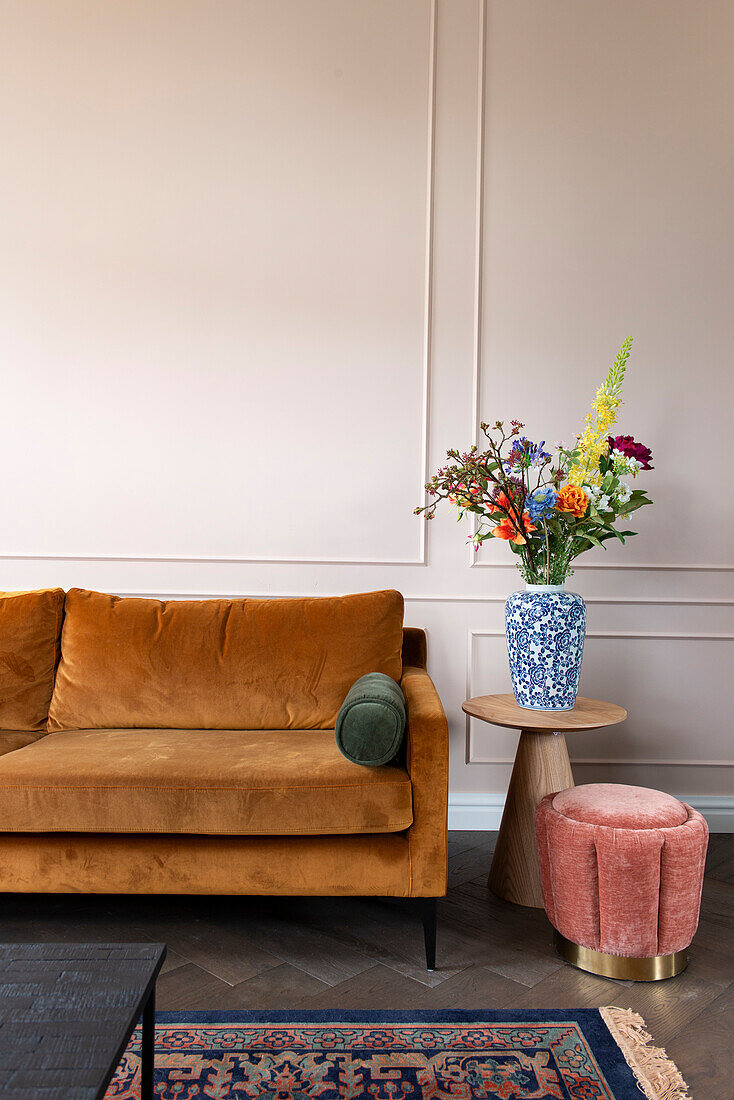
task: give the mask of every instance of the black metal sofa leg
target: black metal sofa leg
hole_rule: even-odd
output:
[[[434,971],[436,967],[436,943],[437,921],[437,898],[420,898],[418,902],[423,925],[424,933],[426,960],[427,971]]]

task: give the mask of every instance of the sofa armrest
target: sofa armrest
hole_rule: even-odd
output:
[[[445,895],[447,879],[448,742],[448,723],[437,691],[425,668],[408,666],[403,669],[401,685],[407,703],[406,764],[411,780],[413,804],[413,825],[408,829],[409,851],[411,869],[410,896],[435,897]]]

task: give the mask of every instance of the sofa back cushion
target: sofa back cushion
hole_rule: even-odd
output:
[[[0,593],[0,729],[19,731],[45,730],[58,656],[64,605],[64,593],[62,589],[36,591]]]
[[[73,588],[67,595],[60,661],[49,717],[49,729],[100,728],[331,729],[349,687],[365,672],[380,671],[399,681],[401,673],[403,598],[394,590],[331,598],[252,600],[163,601],[117,597]]]

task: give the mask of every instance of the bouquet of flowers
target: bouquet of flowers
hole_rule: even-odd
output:
[[[432,501],[414,512],[432,519],[440,501],[446,500],[458,509],[460,520],[468,513],[478,517],[474,534],[470,537],[476,551],[487,538],[504,539],[518,558],[518,567],[527,584],[561,585],[572,572],[571,563],[581,554],[615,537],[623,543],[637,532],[617,526],[626,523],[631,513],[652,502],[643,489],[633,488],[627,478],[634,480],[641,471],[652,470],[650,449],[627,435],[611,436],[621,401],[623,381],[632,343],[628,337],[597,393],[583,431],[570,448],[558,442],[547,452],[545,441],[536,444],[521,434],[524,424],[512,419],[508,430],[503,421],[479,425],[488,443],[482,451],[475,444],[464,454],[453,448],[447,452],[448,461],[425,487]]]

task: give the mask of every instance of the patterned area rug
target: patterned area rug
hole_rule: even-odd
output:
[[[652,1048],[641,1018],[621,1009],[600,1010],[378,1013],[322,1012],[219,1012],[159,1013],[157,1017],[155,1095],[158,1100],[187,1100],[198,1096],[226,1100],[461,1100],[638,1100],[642,1097],[685,1100],[685,1083],[662,1051]],[[138,1029],[107,1092],[108,1100],[138,1100],[140,1093],[140,1034]]]

